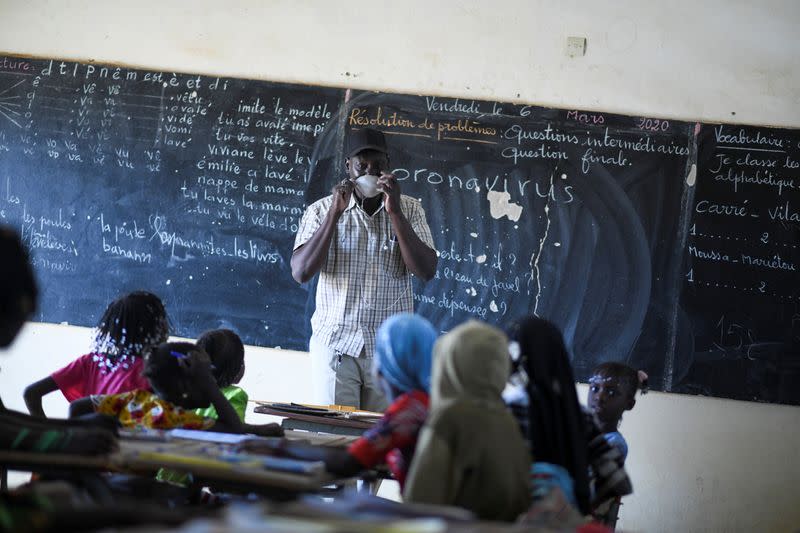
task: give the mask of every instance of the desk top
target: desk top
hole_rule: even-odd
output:
[[[255,407],[253,412],[319,424],[329,426],[365,430],[372,427],[379,417],[361,418],[356,418],[354,414],[347,412],[328,411],[318,414],[311,414],[311,412],[294,412],[281,409],[274,406],[276,404],[262,403]]]
[[[37,471],[51,469],[77,469],[145,474],[149,474],[163,468],[192,474],[198,479],[235,485],[245,489],[269,488],[299,492],[316,491],[335,480],[325,470],[323,465],[306,462],[305,472],[286,471],[286,467],[291,465],[281,458],[236,453],[231,445],[185,439],[134,438],[123,436],[119,442],[120,447],[118,451],[108,455],[90,457],[74,455],[8,451],[0,451],[0,465],[13,469],[21,469]]]

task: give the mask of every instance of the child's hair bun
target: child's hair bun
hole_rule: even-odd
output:
[[[649,382],[648,384],[649,377],[647,373],[642,370],[638,370],[637,375],[639,383],[639,389],[642,394],[646,394],[649,390]]]

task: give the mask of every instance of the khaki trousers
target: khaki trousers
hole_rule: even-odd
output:
[[[312,385],[314,393],[314,403],[321,405],[328,405],[332,404],[352,406],[358,409],[380,412],[384,411],[388,405],[386,398],[372,378],[372,368],[373,358],[364,356],[364,350],[356,357],[333,350],[318,340],[312,335],[309,346],[312,366]]]

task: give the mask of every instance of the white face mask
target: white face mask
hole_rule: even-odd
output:
[[[361,196],[364,198],[373,198],[381,194],[383,191],[378,187],[377,182],[379,178],[378,176],[370,175],[363,175],[356,179],[354,183],[356,188]]]

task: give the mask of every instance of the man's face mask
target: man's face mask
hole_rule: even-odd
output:
[[[373,198],[383,193],[383,191],[377,184],[379,177],[374,175],[363,175],[355,180],[354,184],[360,195],[364,198]]]

